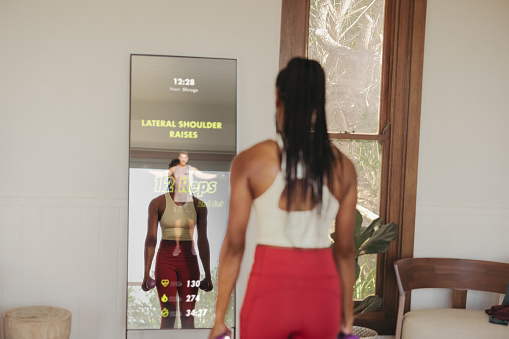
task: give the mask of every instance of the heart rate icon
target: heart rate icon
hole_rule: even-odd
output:
[[[168,309],[164,308],[161,313],[162,317],[166,317],[170,314],[169,313]]]
[[[165,280],[161,280],[161,284],[165,287],[167,287],[169,284],[169,280],[167,279],[163,279]]]

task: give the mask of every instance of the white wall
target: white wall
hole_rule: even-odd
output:
[[[0,295],[0,314],[14,307],[36,304],[52,304],[70,309],[73,313],[72,338],[124,338],[125,305],[129,71],[129,53],[143,53],[238,58],[238,142],[240,150],[273,134],[273,83],[277,72],[281,1],[266,0],[254,2],[229,0],[207,1],[156,0],[149,2],[111,0],[78,2],[50,0],[46,2],[5,0],[0,2]],[[509,29],[505,15],[509,10],[508,1],[428,0],[415,247],[415,257],[440,256],[494,260],[509,262],[507,243],[509,236],[509,181],[505,175],[509,167],[508,144],[509,107],[506,102],[509,73],[509,43],[505,34]],[[414,309],[442,303],[437,292],[414,298]],[[239,296],[243,294],[246,268],[240,280]],[[491,302],[490,297],[475,301],[477,307]]]
[[[507,37],[509,22],[506,17],[509,12],[509,2],[505,0],[428,0],[426,31],[419,164],[414,257],[448,257],[499,261],[509,263],[509,180],[508,176],[509,160],[509,135],[506,130],[509,125],[508,85],[509,73],[509,41]],[[445,293],[437,290],[414,293],[413,308],[450,305],[450,299],[444,299]],[[467,307],[482,309],[499,302],[494,297],[476,294],[467,303]]]
[[[110,0],[79,2],[59,0],[24,1],[2,0],[0,4],[0,302],[0,313],[24,305],[49,304],[66,308],[73,313],[72,338],[125,338],[126,249],[129,101],[129,59],[131,53],[236,58],[238,62],[238,149],[242,150],[260,140],[273,136],[274,84],[278,63],[281,1],[197,0],[193,1],[165,0],[142,1]],[[239,306],[244,292],[247,268],[244,268],[239,285]]]

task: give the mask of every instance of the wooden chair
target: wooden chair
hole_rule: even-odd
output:
[[[396,339],[401,339],[403,320],[403,316],[405,312],[406,292],[416,289],[427,288],[447,288],[453,290],[453,308],[461,308],[465,310],[467,294],[467,290],[472,290],[485,291],[505,294],[507,290],[509,281],[509,264],[494,262],[460,259],[438,258],[410,258],[396,261],[394,264],[398,286],[400,294],[396,332]]]

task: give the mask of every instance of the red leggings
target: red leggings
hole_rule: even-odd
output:
[[[241,339],[263,338],[268,339],[281,339],[285,338],[300,339],[335,339],[340,329],[341,295],[339,278],[331,249],[306,249],[278,248],[258,245],[256,249],[255,258],[241,312],[240,325]]]
[[[174,328],[176,316],[176,308],[177,300],[179,300],[180,317],[182,328],[194,328],[194,316],[190,314],[194,309],[198,292],[198,288],[196,282],[200,279],[200,275],[197,255],[193,254],[191,250],[192,246],[192,241],[179,241],[180,253],[174,257],[174,251],[176,247],[176,241],[162,240],[160,244],[156,259],[155,273],[156,285],[161,308],[161,328]]]

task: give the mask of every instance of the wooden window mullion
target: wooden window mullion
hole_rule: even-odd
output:
[[[377,134],[373,134],[341,133],[328,133],[329,137],[329,138],[333,139],[342,140],[362,140],[379,141],[383,141],[387,140],[388,136],[389,135]]]

